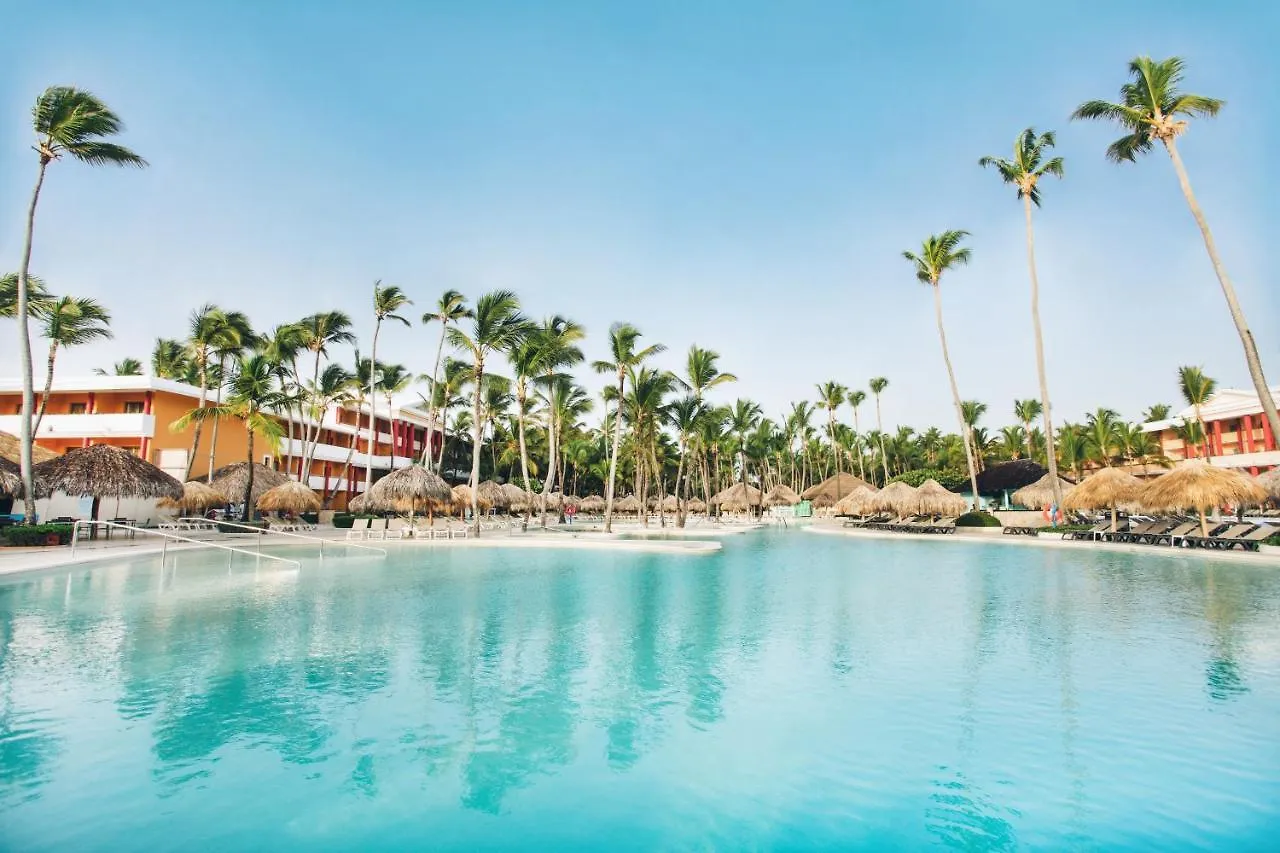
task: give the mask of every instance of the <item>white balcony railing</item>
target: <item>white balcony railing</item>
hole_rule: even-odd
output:
[[[155,417],[147,414],[97,413],[93,414],[46,414],[41,422],[37,438],[41,439],[78,438],[134,438],[155,437]],[[0,430],[15,435],[20,431],[20,416],[16,415],[0,416]]]

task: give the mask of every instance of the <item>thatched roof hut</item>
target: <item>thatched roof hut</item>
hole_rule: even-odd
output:
[[[679,499],[674,495],[667,495],[662,503],[662,507],[665,512],[672,513],[679,511]]]
[[[457,508],[470,507],[471,503],[471,490],[468,484],[459,484],[451,488],[453,500],[453,505]]]
[[[1271,499],[1280,501],[1280,467],[1274,467],[1268,472],[1263,473],[1256,478],[1256,482],[1260,486],[1267,492]]]
[[[212,507],[225,506],[228,502],[221,493],[202,481],[189,481],[183,484],[183,496],[176,500],[169,498],[164,498],[158,501],[158,506],[177,509],[181,512],[202,512]]]
[[[89,447],[70,449],[66,454],[36,465],[33,470],[36,497],[43,498],[59,492],[72,496],[94,497],[94,515],[96,519],[98,501],[102,498],[170,498],[176,500],[183,496],[183,486],[178,480],[129,451],[108,445],[94,445]]]
[[[360,493],[350,499],[347,504],[347,511],[352,514],[361,515],[368,514],[372,512],[365,493]]]
[[[628,495],[620,500],[614,502],[614,510],[618,512],[629,513],[638,513],[642,510],[642,506],[638,498],[633,495]]]
[[[579,509],[584,512],[593,513],[602,512],[606,507],[606,502],[603,497],[596,495],[590,495],[581,499],[578,505]]]
[[[963,514],[969,506],[969,502],[960,495],[947,489],[935,480],[927,479],[916,489],[917,511],[923,514],[957,516]]]
[[[321,497],[302,483],[290,480],[263,493],[256,503],[258,510],[297,513],[318,511],[322,505]]]
[[[19,438],[6,432],[0,431],[0,459],[8,460],[16,465],[20,466],[20,452],[21,444]],[[33,444],[32,451],[33,464],[37,464],[57,458],[59,454]]]
[[[1135,477],[1116,468],[1106,467],[1086,478],[1072,490],[1071,494],[1063,499],[1063,508],[1067,510],[1086,509],[1109,509],[1111,513],[1111,530],[1115,531],[1117,508],[1134,501],[1142,488],[1142,482]]]
[[[244,503],[249,474],[249,462],[240,462],[224,466],[214,471],[210,485],[224,496],[228,503]],[[291,480],[284,472],[277,471],[255,462],[252,467],[253,475],[252,492],[249,497],[249,503],[256,506],[258,500],[269,490]]]
[[[875,489],[868,486],[860,486],[838,501],[832,508],[836,515],[862,515],[874,511],[878,493]]]
[[[500,485],[493,480],[480,482],[476,491],[479,504],[490,507],[505,508],[509,506],[510,500]]]
[[[988,466],[977,475],[977,487],[980,494],[987,495],[999,495],[1006,491],[1013,491],[1035,483],[1047,474],[1047,469],[1030,459],[1019,459]]]
[[[802,501],[802,497],[784,484],[779,483],[772,488],[765,496],[764,501],[767,506],[792,506]]]
[[[894,512],[900,515],[908,515],[916,512],[918,505],[917,489],[904,482],[898,481],[889,484],[877,493],[872,504],[874,510]]]
[[[1193,509],[1200,514],[1201,535],[1207,535],[1205,515],[1208,510],[1224,505],[1245,506],[1260,504],[1267,499],[1267,491],[1251,478],[1235,470],[1213,466],[1202,461],[1187,461],[1178,465],[1169,472],[1157,477],[1142,487],[1137,496],[1138,503],[1145,508],[1154,511]]]
[[[22,492],[22,487],[20,471],[20,465],[0,456],[0,495],[20,496]]]
[[[842,498],[846,496],[859,486],[870,488],[869,484],[850,473],[839,473],[803,491],[800,495],[801,499],[810,500],[816,508],[822,508],[831,507]]]
[[[1026,507],[1037,509],[1042,509],[1052,506],[1054,499],[1051,477],[1047,472],[1043,477],[1031,484],[1016,490],[1011,496],[1014,503]],[[1074,489],[1074,485],[1066,480],[1059,478],[1060,491],[1064,498]]]
[[[763,497],[759,489],[739,482],[718,493],[711,498],[711,503],[718,506],[723,510],[733,512],[740,512],[748,510],[751,506],[760,506]]]
[[[507,500],[507,506],[513,509],[518,505],[522,507],[527,503],[534,494],[533,492],[527,492],[520,487],[512,483],[508,482],[500,485],[500,487]]]
[[[707,511],[707,506],[705,502],[698,498],[691,498],[688,504],[688,511],[694,513],[703,513]]]
[[[411,515],[423,509],[432,514],[438,509],[448,508],[454,501],[453,491],[444,480],[421,465],[414,464],[393,471],[375,482],[363,497],[360,505],[366,511],[407,511]]]

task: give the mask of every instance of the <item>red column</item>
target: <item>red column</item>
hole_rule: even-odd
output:
[[[1254,453],[1254,442],[1252,417],[1246,414],[1241,420],[1243,435],[1242,451],[1248,453]]]
[[[1216,420],[1212,422],[1211,439],[1211,444],[1214,449],[1214,454],[1218,456],[1224,455],[1222,439],[1221,420]]]
[[[330,487],[331,462],[327,461],[324,464],[324,480],[322,494],[326,499],[328,495]]]
[[[1267,451],[1276,449],[1275,438],[1271,429],[1269,419],[1264,416],[1261,418],[1263,430],[1263,449]]]

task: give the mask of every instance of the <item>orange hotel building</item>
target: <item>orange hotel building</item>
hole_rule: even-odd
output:
[[[94,376],[56,379],[35,443],[55,453],[93,444],[108,444],[128,449],[181,480],[191,447],[193,426],[174,432],[169,426],[199,403],[200,389],[179,382],[147,376]],[[255,438],[255,461],[282,471],[286,466],[292,441],[292,477],[304,481],[339,509],[363,489],[366,465],[371,463],[365,451],[369,409],[333,405],[324,413],[319,424],[319,437],[310,471],[302,472],[305,430],[315,431],[317,423],[294,420],[292,437],[288,435],[288,420],[278,418],[287,435],[274,447],[261,434]],[[371,462],[374,479],[419,457],[429,439],[438,450],[440,437],[432,428],[428,412],[411,405],[394,405],[395,418],[389,418],[384,405],[375,418],[377,437]],[[239,420],[219,421],[213,468],[246,460],[247,436]],[[20,434],[21,383],[14,379],[0,379],[0,431]],[[212,425],[206,423],[190,474],[193,479],[208,474]],[[348,480],[341,478],[353,439],[358,437]]]
[[[1176,428],[1184,422],[1195,420],[1195,409],[1188,407],[1169,419],[1144,424],[1145,431],[1155,434],[1164,455],[1175,462],[1190,458],[1203,458],[1208,453],[1210,463],[1219,466],[1241,469],[1254,475],[1280,465],[1280,451],[1256,392],[1236,389],[1223,389],[1212,396],[1201,408],[1201,417],[1205,423],[1206,445],[1188,444],[1178,435]],[[1280,399],[1280,387],[1271,389],[1273,396]]]

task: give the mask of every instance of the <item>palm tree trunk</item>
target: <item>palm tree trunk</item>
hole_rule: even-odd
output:
[[[39,408],[32,425],[31,431],[33,438],[38,434],[40,425],[46,410],[53,380],[56,356],[58,345],[57,341],[52,341],[48,352],[46,378]]]
[[[865,467],[861,447],[861,438],[858,411],[856,406],[853,410],[854,415],[855,439],[855,448],[858,456],[859,472],[860,478],[865,481],[866,477]]]
[[[246,420],[247,442],[247,474],[246,487],[244,495],[244,507],[242,511],[242,523],[249,523],[252,511],[251,502],[254,477],[254,442],[255,436],[253,430]]]
[[[376,321],[370,356],[370,379],[369,402],[370,410],[368,424],[369,433],[368,438],[365,477],[365,492],[367,493],[371,486],[372,474],[372,463],[375,447],[376,407],[376,389],[377,373],[376,350],[381,322],[380,316]]]
[[[618,453],[621,438],[622,416],[622,408],[625,386],[625,374],[622,368],[619,368],[618,393],[614,431],[610,460],[609,477],[606,492],[606,510],[604,528],[604,532],[611,533]]]
[[[191,448],[189,452],[183,478],[184,482],[190,479],[195,457],[198,452],[203,426],[203,418],[197,418],[194,425]],[[200,395],[197,408],[202,409],[206,408],[207,387],[208,383],[207,354],[199,358]]]
[[[885,476],[884,484],[887,484],[890,478],[887,459],[887,455],[885,451],[883,426],[882,425],[880,399],[877,392],[875,398],[877,426],[877,430],[879,434],[879,443],[881,458]],[[948,358],[948,369],[950,372],[950,363]],[[939,327],[941,330],[941,320],[939,319]],[[945,357],[945,339],[943,343]],[[957,407],[959,404],[959,399],[957,396]],[[969,461],[972,469],[972,460]],[[939,304],[939,317],[941,317]],[[954,391],[954,379],[952,383]]]
[[[208,473],[207,482],[211,482],[215,465],[216,449],[219,426],[219,419],[214,417],[211,433],[208,468]],[[219,383],[215,403],[220,406],[225,382],[225,375],[222,367],[226,360],[220,360],[219,371]]]
[[[549,496],[552,492],[557,478],[559,424],[558,423],[558,414],[555,410],[549,394],[548,434],[549,456],[547,473],[540,498],[540,525],[544,530],[547,526],[547,505]],[[526,477],[526,489],[528,489],[527,476]],[[564,510],[562,501],[561,510]]]
[[[481,415],[482,383],[484,366],[483,358],[478,356],[475,361],[474,370],[474,379],[475,387],[473,403],[473,442],[472,469],[470,481],[471,501],[471,507],[473,515],[473,536],[479,537],[480,531],[479,508],[477,491],[479,482],[482,426]]]
[[[1248,368],[1273,435],[1280,436],[1280,416],[1264,375],[1257,347],[1237,298],[1234,287],[1227,274],[1217,251],[1215,243],[1205,217],[1194,194],[1174,139],[1168,138],[1163,141],[1173,163],[1184,196],[1200,230],[1213,267],[1220,284],[1243,347]]]
[[[312,420],[315,420],[314,431],[311,425],[304,422],[303,451],[302,471],[306,472],[306,476],[300,477],[301,482],[307,483],[315,451],[320,436],[323,413],[316,417],[315,412],[316,407],[312,400]],[[319,372],[320,350],[316,348],[313,365],[313,377],[311,387],[314,392],[317,388]],[[305,416],[305,409],[301,409],[301,413]]]
[[[524,379],[520,379],[517,389],[517,420],[521,470],[526,493],[531,493],[528,469],[528,454],[527,450],[524,413],[526,398],[526,387]],[[531,502],[526,496],[524,516],[522,523],[522,531],[527,531],[532,513]]]
[[[1046,445],[1047,468],[1050,478],[1054,507],[1061,511],[1063,497],[1058,475],[1051,408],[1045,365],[1043,339],[1039,311],[1039,288],[1036,264],[1031,199],[1029,194],[1023,194],[1029,269],[1031,288],[1031,312],[1035,344],[1036,364],[1042,404],[1042,419]],[[1032,459],[1031,429],[1027,424],[1028,459]]]
[[[936,318],[944,361],[947,372],[956,413],[961,430],[962,443],[964,445],[973,498],[973,509],[978,510],[979,499],[973,453],[971,447],[971,436],[968,425],[964,417],[960,398],[946,340],[939,287],[936,281],[933,285]],[[877,415],[879,418],[879,408],[877,404]]]
[[[33,239],[35,217],[39,197],[49,161],[42,154],[37,181],[34,187],[28,210],[22,259],[18,274],[17,310],[19,329],[19,344],[23,386],[20,426],[20,464],[24,498],[24,524],[34,524],[36,520],[33,471],[33,454],[34,432],[32,428],[32,417],[34,409],[34,388],[33,367],[30,346],[29,305],[29,270]]]
[[[431,398],[432,404],[430,408],[431,422],[434,427],[439,427],[442,449],[443,450],[443,418],[436,420],[437,408],[435,404],[438,382],[439,367],[447,331],[448,320],[442,320],[442,331],[439,342],[432,373]],[[432,437],[428,435],[426,448],[424,448],[423,461],[425,463],[431,447]],[[442,465],[443,451],[439,460]],[[437,474],[440,467],[437,466]]]
[[[349,491],[349,480],[355,449],[358,442],[359,429],[357,424],[357,429],[353,433],[349,442],[348,453],[347,457],[345,461],[341,479],[343,483],[343,489]]]
[[[680,455],[675,486],[675,492],[677,500],[676,527],[682,529],[685,525],[685,517],[687,497],[687,485],[685,481],[686,453],[687,446],[685,436],[681,434],[680,447]]]

